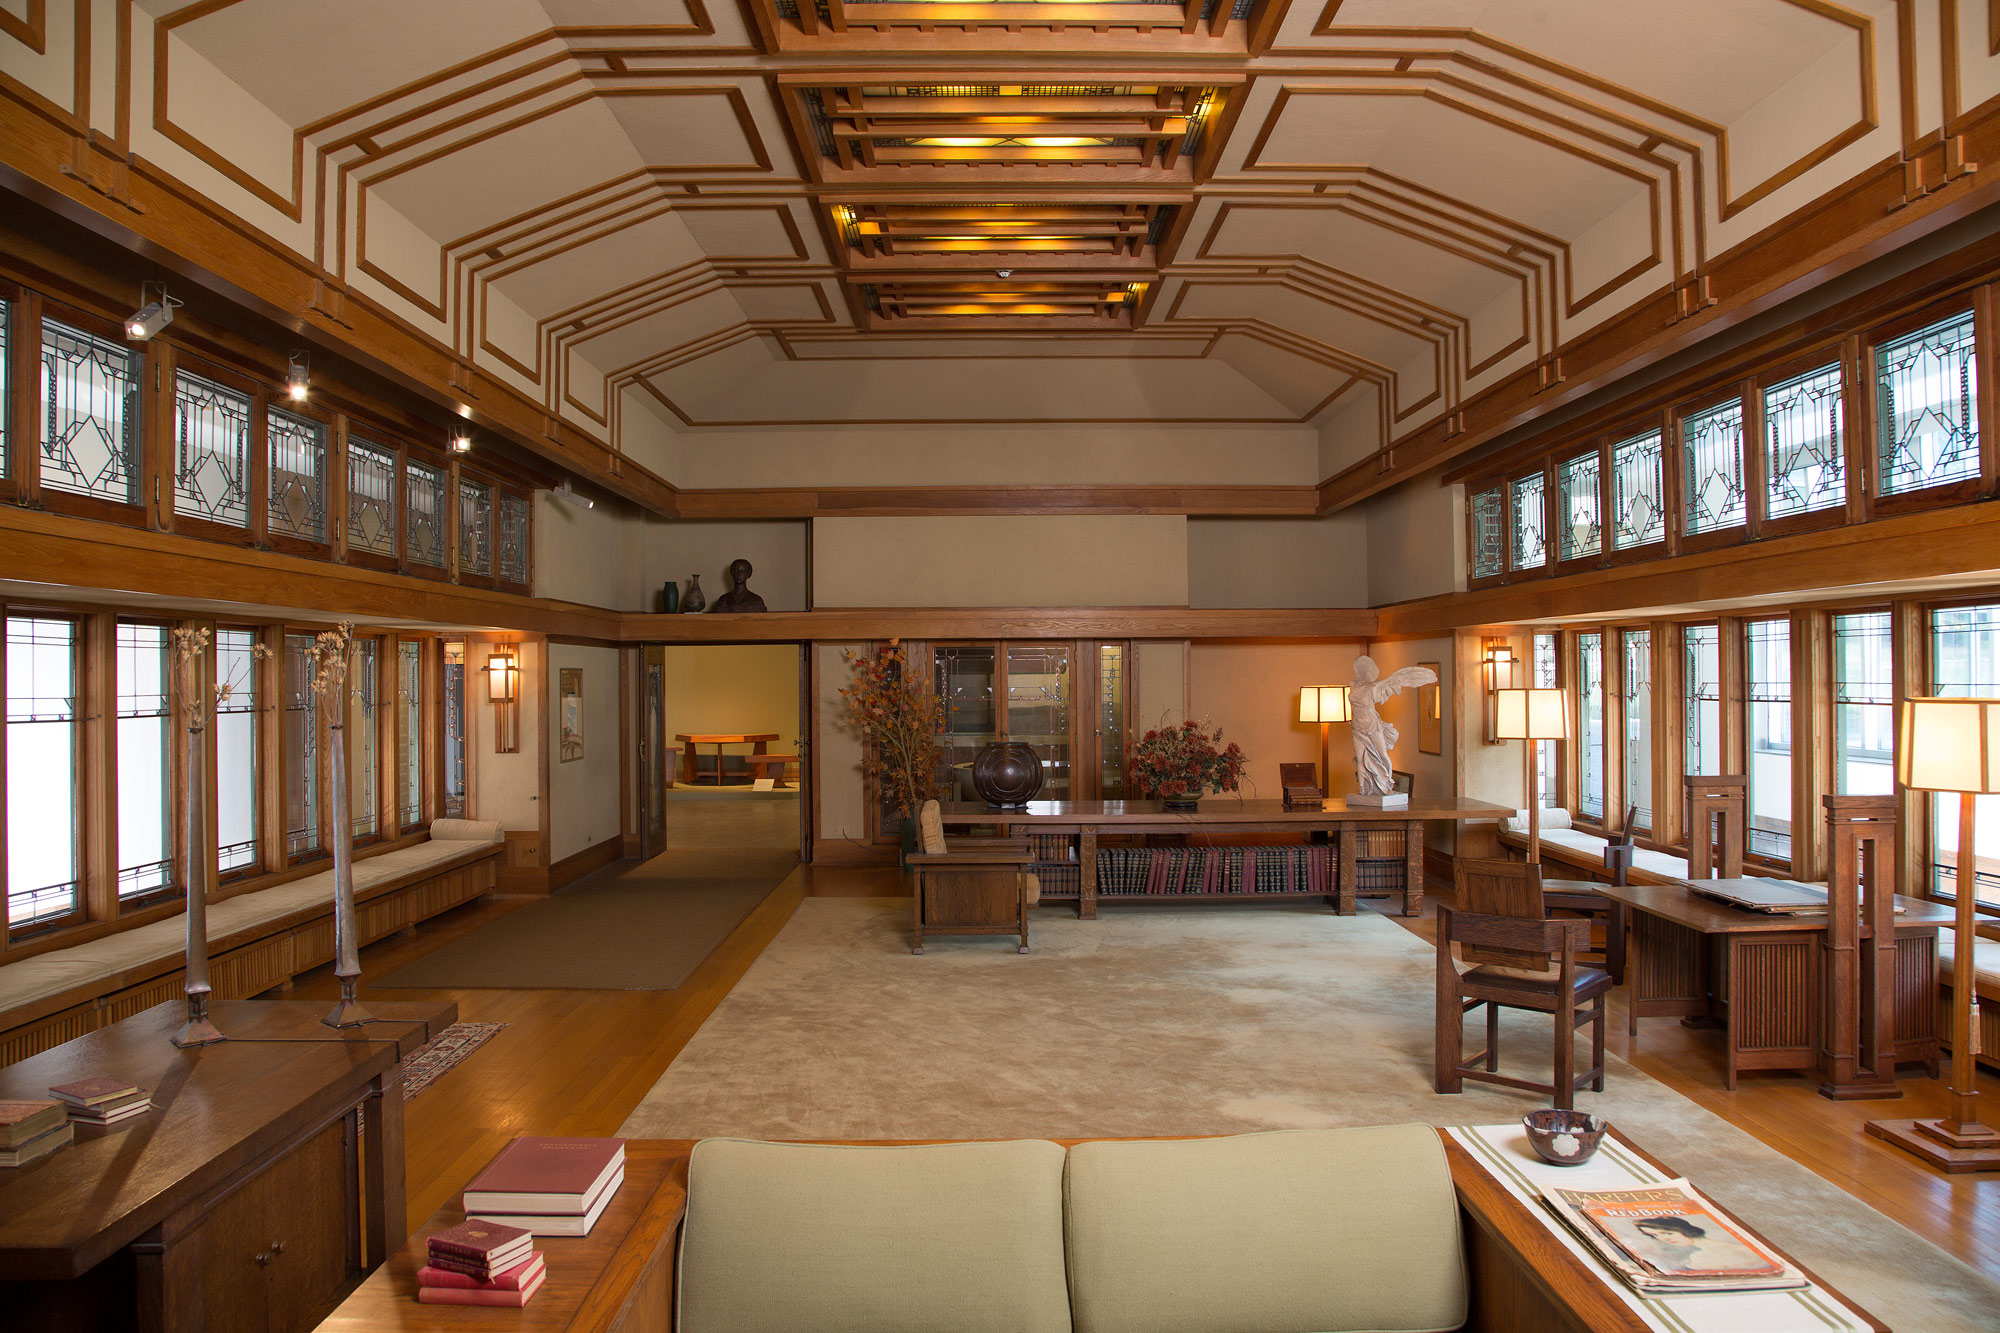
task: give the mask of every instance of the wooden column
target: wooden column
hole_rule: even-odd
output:
[[[1824,1004],[1821,1047],[1822,1095],[1835,1100],[1883,1099],[1901,1096],[1895,1081],[1895,981],[1897,948],[1894,912],[1897,800],[1891,795],[1828,795],[1823,798],[1829,845],[1828,922],[1823,943]]]
[[[1722,878],[1731,880],[1742,876],[1747,780],[1743,774],[1711,776],[1689,776],[1684,779],[1689,832],[1689,874],[1692,879]]]
[[[1687,828],[1681,796],[1686,750],[1684,694],[1685,652],[1681,625],[1662,621],[1652,625],[1653,673],[1652,706],[1653,811],[1651,837],[1658,846],[1679,845]]]

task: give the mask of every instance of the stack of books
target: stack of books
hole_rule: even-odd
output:
[[[514,1307],[524,1307],[543,1283],[547,1274],[542,1254],[532,1248],[533,1234],[520,1228],[470,1219],[427,1239],[427,1264],[418,1272],[420,1303]]]
[[[587,1236],[623,1182],[624,1145],[621,1139],[525,1137],[514,1140],[466,1187],[463,1207],[469,1219],[498,1223],[546,1236]]]
[[[152,1105],[148,1089],[110,1078],[95,1078],[50,1087],[48,1091],[68,1105],[69,1120],[83,1124],[109,1125],[150,1111]]]
[[[1592,1191],[1553,1189],[1542,1192],[1544,1204],[1639,1293],[1653,1296],[1706,1292],[1751,1291],[1802,1288],[1811,1284],[1800,1271],[1760,1243],[1693,1190],[1684,1178],[1649,1187]]]
[[[0,1167],[14,1167],[24,1165],[69,1144],[73,1139],[66,1103],[54,1100],[28,1100],[24,1101],[0,1101]]]

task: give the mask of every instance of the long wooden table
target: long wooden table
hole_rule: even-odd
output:
[[[152,1089],[152,1111],[108,1127],[75,1127],[75,1143],[25,1167],[0,1172],[0,1323],[9,1327],[162,1332],[246,1328],[283,1333],[310,1328],[406,1235],[401,1060],[456,1018],[455,1004],[370,1002],[380,1022],[340,1032],[321,1025],[325,1002],[213,1001],[210,1014],[229,1041],[186,1051],[168,1041],[187,1016],[185,1001],[176,999],[0,1070],[0,1100],[46,1098],[49,1086],[91,1077],[115,1077]]]
[[[779,733],[734,733],[729,734],[676,734],[675,739],[682,748],[683,772],[684,780],[690,785],[698,784],[698,747],[702,745],[714,745],[716,754],[716,785],[722,785],[723,771],[723,746],[731,744],[754,744],[753,754],[766,754],[768,743],[780,739]]]
[[[1079,917],[1097,918],[1096,855],[1101,834],[1183,834],[1221,840],[1235,834],[1327,833],[1337,840],[1336,911],[1343,916],[1355,914],[1361,835],[1365,830],[1401,828],[1404,832],[1403,914],[1420,915],[1423,896],[1423,824],[1433,821],[1496,820],[1513,813],[1508,807],[1480,800],[1416,801],[1399,808],[1350,807],[1341,797],[1322,801],[1317,807],[1287,808],[1283,801],[1207,797],[1193,813],[1170,811],[1155,801],[1029,802],[1025,811],[997,811],[979,802],[952,802],[941,806],[945,826],[997,826],[1003,830],[1070,834],[1079,838]],[[1182,902],[1202,895],[1172,895]]]
[[[1689,1026],[1720,1026],[1726,1033],[1726,1087],[1735,1090],[1740,1069],[1814,1069],[1821,1061],[1824,1000],[1820,955],[1827,927],[1827,913],[1776,914],[1751,911],[1699,894],[1686,885],[1592,885],[1594,892],[1612,905],[1611,938],[1628,939],[1623,968],[1628,984],[1629,1030],[1635,1033],[1641,1017],[1678,1016]],[[1934,902],[1897,896],[1896,1060],[1923,1060],[1934,1075],[1940,1054],[1935,1019],[1937,929],[1952,922],[1952,911]]]

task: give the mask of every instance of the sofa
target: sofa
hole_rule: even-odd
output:
[[[1322,1333],[1458,1329],[1468,1323],[1470,1281],[1458,1199],[1440,1135],[1429,1126],[1406,1125],[1182,1140],[1088,1141],[1069,1147],[1045,1140],[899,1146],[791,1144],[712,1138],[692,1149],[675,1290],[679,1333],[740,1333],[811,1329],[819,1333],[1198,1333]]]

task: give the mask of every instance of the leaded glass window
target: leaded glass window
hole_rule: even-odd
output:
[[[176,375],[174,496],[176,514],[234,527],[249,527],[249,446],[251,398],[205,378],[182,371]]]
[[[1846,503],[1846,480],[1844,459],[1842,378],[1839,364],[1832,364],[1764,390],[1767,486],[1767,517],[1778,518],[1837,507]]]
[[[422,643],[414,640],[400,640],[397,646],[397,751],[396,766],[399,787],[398,814],[400,825],[406,828],[421,823],[423,798],[422,754]]]
[[[395,499],[396,457],[392,450],[350,436],[348,449],[348,540],[350,549],[390,557],[396,554]]]
[[[1545,474],[1539,472],[1514,480],[1511,489],[1512,515],[1512,537],[1511,568],[1519,570],[1539,568],[1547,561],[1546,532]]]
[[[1558,683],[1557,663],[1559,636],[1553,633],[1538,633],[1532,637],[1534,684],[1535,688],[1555,688]],[[1551,806],[1559,802],[1557,783],[1558,740],[1541,740],[1533,743],[1537,746],[1536,765],[1538,795],[1544,806]]]
[[[1613,550],[1626,550],[1662,541],[1665,533],[1665,511],[1662,474],[1662,435],[1656,430],[1613,445],[1611,453],[1612,487],[1611,537]]]
[[[1969,311],[1876,349],[1877,449],[1880,494],[1892,496],[1980,476],[1973,314]]]
[[[1558,558],[1564,561],[1595,556],[1601,553],[1603,537],[1600,452],[1593,450],[1558,464],[1557,522],[1558,526]]]
[[[1833,616],[1835,792],[1842,794],[1885,795],[1894,792],[1894,709],[1891,616],[1886,612],[1868,612]]]
[[[1935,609],[1931,614],[1931,693],[1948,697],[2000,698],[2000,604]],[[1958,893],[1959,801],[1950,796],[1930,795],[1925,798],[1931,808],[1931,882],[1934,893],[1955,901]],[[2000,795],[1973,796],[1975,828],[1974,899],[1983,904],[2000,905],[2000,859]]]
[[[413,461],[407,465],[405,487],[407,518],[406,549],[410,563],[439,568],[446,567],[445,502],[447,476],[443,469]]]
[[[0,299],[0,480],[11,476],[11,428],[12,416],[10,399],[11,375],[7,373],[11,340],[12,303]]]
[[[1604,660],[1602,633],[1580,634],[1578,641],[1579,759],[1579,814],[1593,821],[1603,821],[1606,784]]]
[[[125,504],[138,503],[138,355],[124,346],[45,318],[42,343],[43,438],[41,444],[41,484],[47,488]]]
[[[1684,772],[1691,776],[1716,776],[1722,773],[1721,742],[1719,628],[1713,624],[1684,626],[1683,702],[1685,735]]]
[[[79,716],[77,711],[79,638],[77,622],[64,619],[18,616],[6,618],[6,871],[6,921],[10,931],[50,923],[78,912],[81,880],[78,795]]]
[[[269,483],[268,529],[272,534],[316,542],[326,541],[326,472],[325,427],[317,421],[273,408],[267,412]]]
[[[1504,510],[1504,492],[1497,486],[1475,494],[1471,500],[1472,555],[1472,577],[1477,578],[1496,576],[1503,571]]]
[[[164,626],[120,623],[116,629],[117,781],[118,896],[122,900],[146,896],[170,886],[172,862],[170,836],[171,712],[168,681],[168,631]]]
[[[218,872],[225,874],[258,866],[258,732],[259,684],[256,665],[256,634],[244,629],[219,629],[215,636],[215,738],[216,760]]]
[[[1693,535],[1744,525],[1746,515],[1742,430],[1742,401],[1737,399],[1688,416],[1682,421],[1685,531]]]
[[[307,655],[316,640],[309,634],[286,634],[283,658],[284,687],[282,748],[283,752],[287,855],[294,858],[315,852],[321,847],[318,814],[318,712]]]
[[[497,496],[495,564],[499,578],[506,583],[525,585],[529,582],[528,564],[529,554],[529,505],[525,499],[504,491]]]
[[[371,638],[354,639],[347,693],[346,751],[350,767],[350,819],[353,836],[360,838],[373,836],[378,828],[379,786],[377,690],[378,640]]]
[[[492,571],[492,488],[482,483],[461,479],[459,490],[460,505],[459,524],[459,570],[463,574],[489,575]]]
[[[1650,830],[1652,826],[1652,710],[1651,631],[1640,629],[1623,632],[1623,751],[1625,782],[1625,804],[1632,809],[1633,828]]]
[[[1791,674],[1789,620],[1752,621],[1746,628],[1748,783],[1748,813],[1745,850],[1784,861],[1791,857],[1792,803]]]
[[[448,818],[463,818],[466,811],[467,783],[467,720],[465,712],[466,647],[463,641],[449,641],[444,644],[441,701],[443,718],[442,795],[443,815]]]

